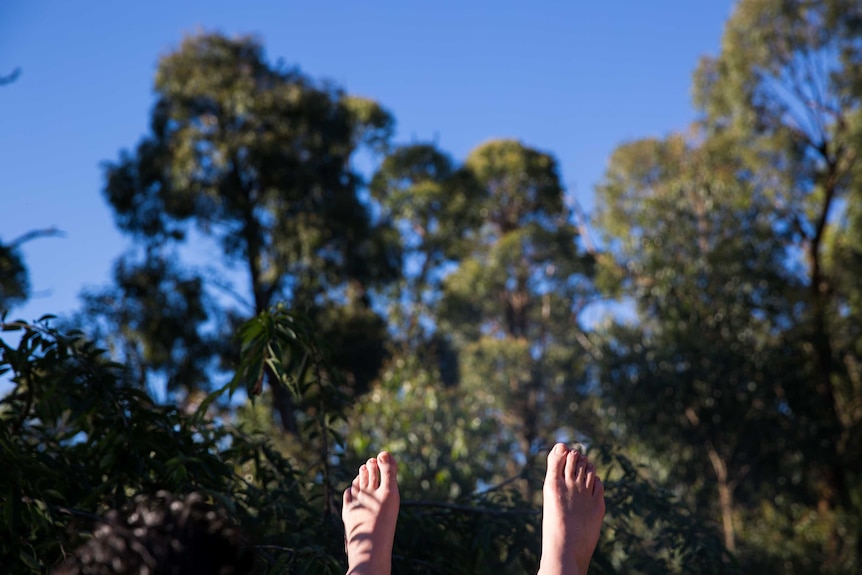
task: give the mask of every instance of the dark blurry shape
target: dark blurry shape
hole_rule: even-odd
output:
[[[8,75],[4,76],[0,76],[0,87],[11,83],[17,80],[21,73],[21,68],[16,68]]]
[[[114,286],[83,292],[83,317],[75,323],[87,325],[92,335],[102,341],[126,367],[126,374],[137,387],[145,389],[154,376],[165,379],[168,392],[207,390],[214,355],[227,345],[228,336],[204,330],[202,326],[214,317],[214,306],[204,291],[204,279],[189,270],[183,270],[175,260],[150,257],[137,261],[127,255],[116,262],[114,272]]]
[[[361,294],[392,281],[398,274],[398,245],[386,221],[373,218],[367,203],[360,200],[361,178],[351,165],[358,149],[385,150],[395,122],[386,110],[372,100],[351,96],[328,84],[317,83],[297,70],[266,62],[261,44],[249,37],[229,38],[214,33],[188,37],[178,49],[161,59],[155,81],[157,101],[152,113],[151,132],[132,152],[123,152],[119,160],[106,166],[105,196],[114,210],[118,227],[133,237],[149,258],[168,259],[192,233],[196,242],[208,242],[210,251],[202,292],[220,296],[220,314],[240,321],[282,302],[312,315],[328,308],[359,306],[345,316],[371,313],[368,297],[344,298],[346,291]],[[297,425],[292,395],[277,386],[274,405],[284,429],[295,434]],[[368,363],[380,353],[364,354],[342,349],[346,372],[353,371],[348,358],[362,356],[354,380],[366,381],[378,367]],[[158,317],[160,297],[141,300],[151,317]],[[209,357],[221,360],[228,369],[233,359],[230,354],[212,352]],[[203,330],[202,317],[190,319],[188,330]],[[237,290],[228,281],[235,275],[245,284]],[[373,337],[385,338],[385,331],[377,329]],[[149,342],[158,330],[150,331],[143,340]],[[368,344],[382,348],[382,338]]]
[[[137,496],[130,507],[121,512],[112,509],[94,529],[92,539],[75,550],[71,558],[53,571],[53,575],[242,575],[251,573],[254,561],[254,552],[243,544],[240,532],[223,510],[207,503],[202,495],[195,493],[179,498],[163,491],[153,497]]]
[[[27,268],[19,252],[14,245],[0,245],[0,310],[7,310],[26,301],[29,293],[29,281]]]
[[[377,314],[372,311],[367,303],[359,304],[350,302],[344,306],[332,306],[315,312],[311,317],[321,341],[326,342],[331,355],[329,364],[339,369],[345,374],[349,388],[356,394],[365,393],[379,374],[381,365],[387,356],[385,343],[388,339],[386,322]]]
[[[20,246],[29,241],[42,237],[62,236],[62,232],[55,228],[47,228],[48,229],[30,231],[7,244],[0,243],[0,312],[10,310],[14,307],[23,303],[27,300],[30,294],[30,285],[27,267],[20,252]]]
[[[0,324],[0,373],[11,385],[0,399],[0,443],[3,447],[0,492],[0,572],[17,575],[48,572],[91,536],[100,524],[98,519],[107,509],[123,509],[133,497],[165,491],[179,495],[197,492],[220,506],[212,524],[217,531],[177,533],[180,516],[166,519],[178,536],[221,537],[204,552],[217,557],[231,545],[233,524],[238,525],[255,543],[253,551],[262,565],[258,573],[292,573],[287,565],[304,564],[313,572],[334,575],[339,569],[318,569],[322,563],[336,563],[343,553],[337,526],[321,520],[323,504],[330,505],[322,493],[320,468],[300,472],[261,436],[251,437],[209,414],[156,403],[148,393],[124,382],[124,367],[108,360],[105,352],[78,332],[62,332],[52,327],[50,317],[36,323],[12,322]],[[120,526],[117,537],[137,528],[161,546],[162,528],[146,528],[125,514],[109,521],[109,527]],[[290,544],[313,540],[331,551],[306,553]],[[181,513],[196,517],[210,509],[196,503]],[[154,502],[154,506],[170,506],[171,498],[164,497],[166,503]],[[223,523],[223,512],[235,523]],[[108,543],[115,536],[107,529]],[[242,548],[237,557],[244,561]]]
[[[460,373],[457,353],[450,340],[441,334],[436,334],[432,339],[431,346],[436,358],[441,381],[445,387],[451,388],[457,386],[460,381]]]

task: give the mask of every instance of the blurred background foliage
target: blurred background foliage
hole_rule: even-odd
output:
[[[702,60],[692,82],[700,118],[686,132],[622,143],[610,158],[590,226],[571,209],[553,154],[510,140],[488,140],[459,162],[433,144],[392,142],[395,118],[381,105],[267,60],[255,39],[193,35],[159,61],[149,135],[106,166],[103,193],[131,247],[116,263],[114,284],[83,294],[80,314],[25,324],[7,313],[28,297],[27,269],[18,246],[32,236],[0,244],[1,372],[13,385],[0,402],[0,443],[4,472],[0,478],[0,565],[9,573],[45,573],[93,529],[98,515],[140,493],[200,491],[225,507],[249,534],[262,573],[343,571],[340,494],[364,459],[386,448],[399,460],[403,502],[394,556],[395,573],[520,573],[537,568],[544,454],[558,440],[580,445],[595,459],[606,484],[607,514],[593,573],[854,573],[862,567],[862,5],[853,0],[741,0],[727,24],[720,55]],[[208,253],[205,266],[187,261],[191,248]],[[356,168],[359,155],[376,167],[367,175]]]

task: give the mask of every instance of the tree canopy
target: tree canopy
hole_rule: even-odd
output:
[[[380,104],[266,58],[259,40],[208,33],[190,36],[159,61],[149,131],[138,144],[105,164],[103,193],[131,247],[115,264],[113,283],[83,293],[81,312],[70,318],[11,322],[7,311],[27,299],[29,284],[19,240],[0,244],[0,373],[11,385],[0,401],[0,448],[7,473],[0,475],[0,563],[12,573],[44,573],[93,529],[100,513],[161,489],[205,496],[247,531],[261,573],[338,573],[344,566],[338,495],[367,456],[387,448],[399,462],[403,500],[394,557],[395,573],[520,573],[536,569],[540,547],[538,511],[545,454],[557,440],[577,444],[596,462],[606,487],[607,515],[593,566],[595,573],[856,572],[862,564],[862,226],[862,4],[849,0],[740,0],[728,21],[719,53],[702,59],[693,79],[697,120],[682,131],[622,143],[608,160],[590,226],[577,218],[554,153],[513,138],[486,140],[459,159],[429,142],[394,142],[395,118]]]

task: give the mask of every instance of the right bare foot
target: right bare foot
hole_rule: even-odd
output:
[[[543,492],[542,553],[538,575],[586,575],[592,555],[597,545],[605,509],[603,486],[592,465],[584,456],[560,443],[549,452],[547,469]]]
[[[397,466],[390,453],[382,452],[376,458],[372,458],[360,467],[358,475],[344,493],[343,500],[342,516],[345,528],[345,543],[348,560],[348,575],[389,575],[391,571],[391,559],[394,536],[400,503],[400,498],[397,482]]]

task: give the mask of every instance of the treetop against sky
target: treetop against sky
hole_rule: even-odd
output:
[[[202,30],[259,37],[270,61],[298,67],[312,78],[331,81],[350,92],[380,101],[396,118],[396,142],[433,141],[458,160],[487,139],[510,136],[556,156],[569,196],[591,212],[592,192],[614,147],[623,141],[684,128],[694,118],[688,91],[700,55],[717,52],[722,28],[733,7],[729,0],[714,0],[694,6],[686,0],[614,3],[549,2],[540,7],[516,2],[477,3],[441,2],[430,6],[400,2],[347,3],[338,7],[301,2],[152,2],[141,4],[8,0],[0,7],[1,73],[5,76],[20,67],[21,77],[2,89],[4,137],[0,141],[2,240],[9,242],[31,230],[58,227],[66,236],[29,242],[22,250],[30,272],[33,298],[15,314],[25,318],[74,310],[80,289],[108,282],[112,263],[125,247],[101,192],[105,184],[102,163],[135,146],[146,131],[153,100],[154,74],[159,57],[177,48],[184,36]]]

